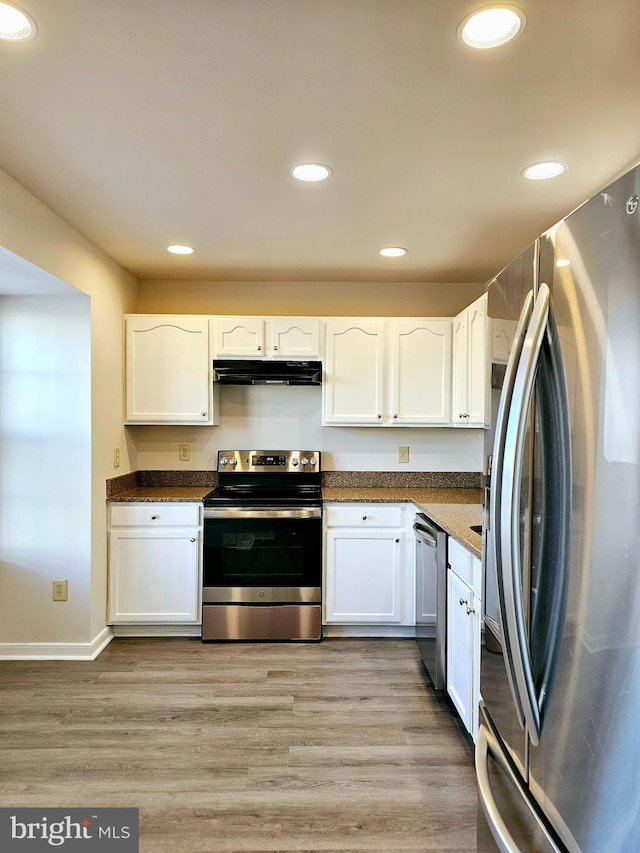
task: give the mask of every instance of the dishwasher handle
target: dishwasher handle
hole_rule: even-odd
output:
[[[416,515],[416,519],[413,526],[413,531],[416,539],[432,548],[437,548],[437,538],[439,531],[433,527],[432,527],[425,515],[419,513]]]

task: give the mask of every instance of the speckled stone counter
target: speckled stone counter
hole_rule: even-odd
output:
[[[112,502],[200,502],[217,484],[217,473],[209,471],[137,471],[106,480],[106,499]]]
[[[365,502],[412,503],[435,523],[461,543],[477,557],[481,557],[482,539],[480,535],[471,530],[471,525],[478,525],[482,523],[482,490],[478,488],[388,488],[383,487],[357,488],[323,487],[323,501],[328,502]]]

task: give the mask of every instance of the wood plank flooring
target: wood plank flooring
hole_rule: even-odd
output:
[[[350,851],[466,851],[475,851],[476,790],[471,744],[457,721],[424,681],[413,640],[326,640],[319,644],[206,644],[190,639],[116,639],[95,662],[0,662],[0,806],[132,806],[140,808],[141,853],[193,853]]]

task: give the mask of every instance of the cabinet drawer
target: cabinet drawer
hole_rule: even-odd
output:
[[[404,507],[400,505],[395,505],[369,503],[365,504],[330,504],[326,506],[325,511],[328,527],[361,527],[397,528],[403,526],[403,519]]]
[[[111,504],[111,527],[140,527],[144,526],[155,527],[166,527],[170,526],[195,527],[199,526],[201,514],[201,505],[197,503],[182,503],[178,504],[160,503],[156,504],[146,503],[138,504]]]
[[[448,539],[448,563],[451,568],[466,584],[471,585],[472,581],[472,554],[458,542],[450,536]]]

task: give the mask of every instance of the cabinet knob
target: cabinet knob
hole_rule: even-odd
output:
[[[262,349],[261,345],[258,345],[257,348],[258,351],[261,351]]]
[[[468,605],[468,600],[466,600],[462,598],[460,598],[459,601],[459,603],[461,606]]]
[[[396,543],[399,543],[400,541],[399,537],[398,539],[397,537],[395,540]]]
[[[466,611],[468,615],[475,613],[475,611],[474,609],[467,606]]]
[[[196,540],[196,538],[195,537],[191,537],[190,540],[191,542],[195,542]]]
[[[206,413],[204,410],[202,413],[201,411],[201,416],[204,417],[206,417]]]
[[[393,418],[396,419],[398,418],[398,414],[396,413],[394,413]]]
[[[378,419],[382,419],[382,415],[380,414],[377,415]]]
[[[157,515],[152,515],[151,518],[152,520],[156,520],[160,517]]]
[[[367,515],[363,515],[362,518],[362,520],[367,520]]]
[[[276,345],[275,344],[273,348],[275,350],[273,351],[277,351],[278,350],[278,346]]]

